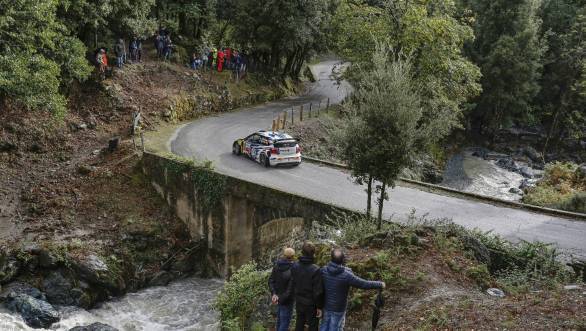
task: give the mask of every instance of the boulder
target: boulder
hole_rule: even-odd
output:
[[[110,269],[106,263],[99,257],[91,253],[90,255],[78,258],[71,259],[74,268],[79,274],[81,278],[86,280],[91,284],[95,285],[100,288],[103,288],[116,295],[122,294],[126,287],[123,277],[115,271]]]
[[[0,285],[2,285],[10,282],[19,274],[20,270],[20,264],[15,258],[9,257],[5,255],[0,255]]]
[[[542,162],[543,158],[542,159],[542,154],[537,151],[536,149],[531,146],[526,146],[528,147],[524,147],[522,151],[524,155],[526,155],[531,161],[536,162]]]
[[[46,301],[45,295],[38,289],[26,283],[20,282],[17,281],[9,284],[3,287],[0,293],[0,301],[6,301],[10,295],[25,294],[37,299],[41,300]]]
[[[59,258],[53,253],[46,249],[41,249],[38,254],[39,261],[39,265],[40,267],[49,269],[50,268],[54,268],[58,265],[59,261]]]
[[[517,172],[519,169],[519,167],[513,159],[509,157],[504,157],[506,158],[500,158],[496,161],[496,165],[500,167],[513,172]]]
[[[528,178],[534,178],[535,175],[532,169],[526,166],[519,168],[519,172],[523,177]]]
[[[61,319],[59,314],[52,305],[45,301],[38,299],[26,294],[11,294],[5,303],[6,307],[13,312],[18,312],[26,323],[28,325],[34,328],[47,328]]]
[[[575,173],[577,178],[584,179],[586,179],[586,163],[582,164],[580,164],[576,169]]]
[[[109,325],[98,322],[96,322],[89,325],[83,326],[77,326],[73,328],[69,329],[69,331],[117,331],[119,330]]]
[[[509,189],[509,192],[515,194],[521,194],[523,193],[521,189],[513,187]]]
[[[505,154],[493,152],[485,152],[483,156],[485,160],[497,160],[509,158],[509,156]]]
[[[53,304],[66,305],[73,305],[73,300],[71,297],[71,290],[74,288],[70,280],[64,277],[60,271],[54,271],[44,278],[42,282],[42,285],[47,297],[48,301]]]

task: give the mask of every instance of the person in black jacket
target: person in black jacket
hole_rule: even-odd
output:
[[[292,270],[292,276],[294,284],[294,298],[296,305],[296,322],[295,331],[303,331],[306,324],[308,325],[310,331],[317,331],[319,324],[318,318],[321,317],[321,309],[323,306],[323,287],[320,269],[314,262],[315,246],[310,242],[305,242],[302,247],[302,255],[297,263],[294,264]]]
[[[272,296],[272,304],[278,304],[276,331],[288,331],[292,315],[294,299],[293,296],[293,283],[291,275],[291,267],[293,266],[293,262],[295,251],[291,248],[284,248],[283,258],[278,260],[273,267],[269,280],[269,286]]]
[[[351,269],[344,266],[345,261],[344,252],[340,249],[333,249],[331,255],[331,262],[326,266],[321,269],[325,292],[324,316],[320,331],[340,331],[344,328],[348,294],[350,286],[362,289],[385,289],[385,283],[378,281],[368,281],[354,275]]]

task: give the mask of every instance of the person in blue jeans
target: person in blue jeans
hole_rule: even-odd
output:
[[[321,324],[320,331],[340,331],[344,329],[348,293],[350,287],[365,289],[385,289],[385,283],[380,281],[367,281],[353,274],[352,270],[344,266],[345,262],[345,257],[342,249],[334,249],[331,253],[331,260],[326,266],[321,269],[322,275],[322,279],[325,292],[325,300],[323,318]]]
[[[287,331],[291,321],[294,301],[293,292],[293,281],[291,275],[291,270],[293,263],[295,252],[292,248],[284,248],[283,257],[276,262],[269,278],[269,286],[272,296],[271,298],[272,304],[277,304],[277,320],[276,331]]]

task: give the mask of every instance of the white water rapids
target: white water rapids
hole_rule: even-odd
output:
[[[224,281],[217,279],[211,279],[189,278],[171,283],[167,286],[147,288],[104,303],[100,307],[87,311],[79,308],[69,307],[62,307],[58,309],[62,316],[61,321],[53,324],[49,330],[68,330],[76,326],[88,325],[98,321],[124,331],[170,331],[174,330],[195,331],[219,330],[218,314],[212,309],[213,303]],[[21,330],[39,330],[28,327],[20,317],[5,310],[0,310],[0,330],[4,331]]]

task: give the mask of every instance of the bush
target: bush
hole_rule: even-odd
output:
[[[566,210],[575,212],[586,213],[586,178],[579,167],[575,164],[569,163],[555,162],[546,166],[544,177],[536,186],[528,190],[523,198],[523,202],[530,204],[552,208]]]
[[[269,275],[269,271],[259,271],[255,263],[251,262],[240,267],[225,284],[216,301],[215,306],[220,312],[222,327],[229,330],[244,330],[251,323],[250,319],[258,302],[269,295],[267,283]]]

